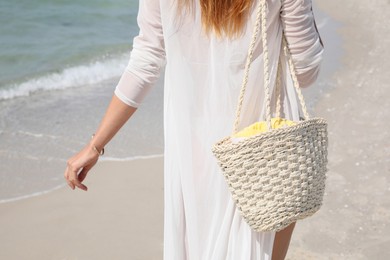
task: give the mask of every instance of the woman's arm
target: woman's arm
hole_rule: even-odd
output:
[[[316,26],[312,9],[312,0],[282,0],[281,15],[280,14],[283,28],[297,73],[297,77],[301,87],[306,87],[313,83],[316,79],[318,75],[323,52],[324,48]]]
[[[150,88],[154,85],[160,74],[161,67],[165,64],[165,52],[160,12],[159,0],[140,0],[137,22],[140,29],[139,33],[134,39],[130,60],[115,90],[115,94],[112,99],[96,133],[92,140],[77,154],[70,158],[68,161],[64,176],[69,186],[73,189],[77,187],[83,190],[87,190],[87,187],[82,183],[90,169],[95,165],[99,157],[99,153],[103,148],[114,136],[136,110],[148,92]]]
[[[86,191],[87,187],[82,182],[91,168],[98,162],[99,153],[104,147],[114,136],[119,130],[133,114],[137,108],[129,106],[123,102],[114,95],[96,133],[91,141],[80,152],[69,159],[67,165],[64,176],[69,186],[73,189],[76,187]]]

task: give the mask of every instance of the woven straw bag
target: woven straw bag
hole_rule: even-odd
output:
[[[218,142],[213,146],[212,150],[221,168],[233,198],[242,216],[252,229],[256,231],[279,231],[296,221],[312,215],[321,207],[325,188],[328,140],[327,135],[327,122],[321,118],[309,118],[304,99],[301,93],[294,67],[284,35],[283,39],[283,48],[289,63],[290,73],[302,107],[305,118],[291,126],[272,130],[271,122],[268,57],[265,4],[266,0],[260,0],[258,5],[256,22],[245,68],[245,72],[238,104],[234,129],[234,133]],[[266,107],[266,116],[268,131],[244,139],[238,142],[232,142],[232,136],[238,132],[238,128],[243,100],[248,78],[248,73],[260,24],[261,16],[261,33],[263,46],[264,64],[264,83]],[[277,104],[277,114],[280,114],[280,95]]]

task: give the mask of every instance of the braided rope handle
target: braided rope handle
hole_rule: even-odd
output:
[[[265,5],[265,0],[259,0],[258,6],[257,9],[256,20],[254,28],[251,42],[249,48],[246,62],[245,66],[244,75],[240,92],[239,99],[236,112],[236,117],[234,126],[234,130],[233,134],[237,133],[238,131],[239,122],[242,108],[242,105],[246,88],[247,84],[250,66],[252,60],[254,48],[256,41],[259,29],[260,20],[261,12],[263,8],[263,5]]]
[[[266,119],[268,130],[272,131],[271,122],[270,93],[269,84],[270,86],[269,71],[269,57],[267,39],[266,16],[266,0],[259,0],[257,8],[256,19],[251,42],[249,47],[247,59],[246,61],[244,75],[240,92],[236,113],[236,117],[234,125],[233,134],[237,133],[240,120],[241,112],[248,79],[250,66],[252,61],[254,48],[260,27],[260,20],[261,22],[261,32],[264,60],[264,83],[266,107]],[[282,43],[284,52],[286,57],[288,57],[288,62],[291,76],[296,91],[301,104],[305,119],[306,120],[310,118],[306,106],[297,78],[295,69],[285,36],[283,32]],[[280,116],[281,103],[280,98],[280,90],[279,90],[281,74],[280,75],[281,65],[279,60],[278,69],[278,73],[276,86],[278,100],[277,101],[277,115]]]
[[[276,110],[276,117],[281,117],[281,82],[281,71],[282,69],[280,57],[279,59],[277,72],[276,83],[276,95],[277,99]]]
[[[299,85],[298,79],[297,79],[295,66],[293,63],[293,62],[290,51],[288,47],[288,44],[284,34],[283,35],[283,47],[285,55],[288,59],[289,66],[291,78],[292,78],[294,87],[297,92],[304,115],[305,120],[309,119],[310,118],[309,114],[307,110],[306,104]]]

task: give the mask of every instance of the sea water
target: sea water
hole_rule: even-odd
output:
[[[67,159],[87,143],[96,129],[112,95],[115,87],[128,61],[133,37],[138,33],[136,19],[138,8],[138,0],[101,0],[87,1],[65,0],[52,1],[42,0],[0,0],[0,167],[0,201],[5,201],[46,191],[64,184],[63,174]],[[108,158],[130,158],[136,156],[159,154],[163,153],[162,100],[162,88],[159,83],[133,118],[106,148]]]
[[[96,0],[92,1],[60,0],[56,1],[40,0],[0,0],[0,202],[5,202],[40,194],[65,185],[63,175],[66,165],[66,160],[85,145],[98,126],[121,74],[128,62],[133,37],[138,33],[136,19],[138,8],[138,0]],[[106,147],[106,155],[100,159],[126,160],[143,156],[155,156],[163,153],[163,88],[162,78],[152,90],[142,105],[132,118]],[[318,86],[305,90],[310,109],[321,95],[329,81],[325,75],[318,82]],[[317,18],[320,29],[325,32],[334,27],[326,16],[320,14]],[[323,64],[327,76],[334,70],[334,60],[328,60],[329,65]]]

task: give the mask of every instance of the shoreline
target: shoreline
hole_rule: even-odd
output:
[[[91,135],[97,128],[113,93],[118,80],[113,79],[94,86],[86,86],[80,89],[69,89],[62,91],[44,92],[28,97],[23,97],[13,100],[0,101],[0,115],[2,119],[0,123],[0,141],[1,145],[0,154],[0,201],[4,202],[18,198],[34,195],[54,189],[63,183],[63,174],[66,164],[66,159],[73,155],[89,141]],[[126,124],[111,142],[107,146],[111,159],[119,159],[126,160],[143,156],[160,155],[163,151],[163,139],[161,134],[163,130],[162,89],[162,81],[158,81],[155,87],[145,99],[145,103],[132,118],[131,123]]]
[[[59,189],[67,187],[67,186],[66,182],[62,184],[58,185],[50,189],[37,192],[16,197],[0,199],[0,205],[2,204],[11,203],[27,199],[41,196],[55,191]],[[139,160],[144,160],[158,158],[163,158],[164,154],[157,154],[153,155],[143,155],[124,158],[105,157],[100,159],[99,158],[99,163],[104,162],[129,162]]]

